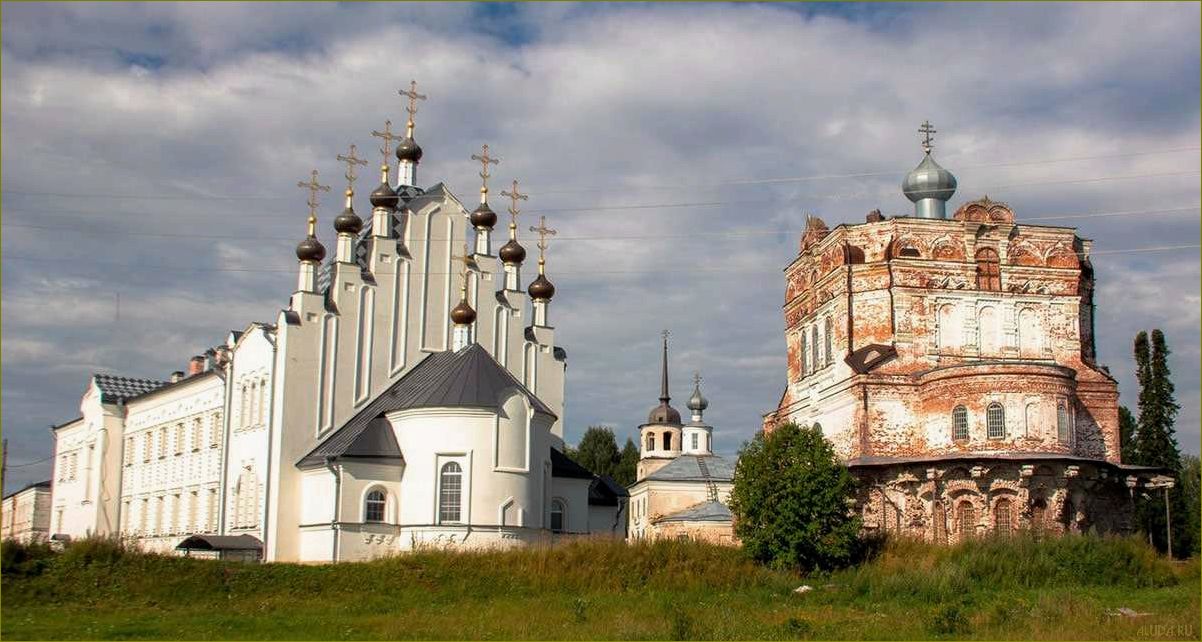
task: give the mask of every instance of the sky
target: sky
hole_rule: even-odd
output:
[[[416,78],[425,100],[417,116],[422,185],[443,181],[466,203],[476,197],[478,165],[469,159],[485,143],[503,160],[493,171],[495,187],[517,178],[529,196],[522,230],[543,214],[559,233],[548,251],[548,273],[559,290],[550,309],[558,343],[568,350],[566,431],[570,443],[592,424],[609,424],[624,441],[657,403],[660,329],[671,329],[672,396],[681,409],[700,370],[718,452],[735,453],[777,401],[785,384],[782,269],[795,255],[806,214],[830,224],[862,221],[869,209],[900,216],[912,211],[898,184],[922,158],[917,126],[928,118],[936,128],[935,157],[960,180],[948,210],[984,195],[1011,204],[1019,220],[1074,226],[1095,242],[1098,354],[1120,382],[1121,404],[1136,404],[1131,343],[1139,329],[1164,329],[1179,403],[1178,438],[1183,452],[1199,451],[1200,271],[1199,4],[537,4],[5,3],[0,35],[2,426],[10,445],[8,489],[50,477],[51,426],[75,418],[91,371],[165,379],[188,359],[253,321],[273,322],[295,285],[294,247],[305,229],[305,194],[294,186],[314,168],[337,185],[342,169],[334,158],[353,142],[374,163],[372,130],[405,121],[397,90]],[[332,248],[334,199],[326,198],[320,236]]]

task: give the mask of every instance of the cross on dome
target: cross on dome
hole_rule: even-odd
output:
[[[511,198],[511,204],[508,210],[511,216],[511,226],[516,227],[517,218],[520,213],[518,206],[519,200],[528,200],[528,195],[520,193],[518,186],[518,182],[515,178],[512,182],[512,186],[511,190],[502,191],[502,195]]]
[[[546,216],[540,216],[540,223],[537,227],[532,225],[529,230],[538,234],[539,238],[537,245],[540,250],[540,264],[544,263],[544,259],[545,249],[548,247],[547,242],[547,237],[556,235],[558,231],[546,226]]]
[[[358,158],[356,155],[357,150],[356,145],[351,144],[347,155],[338,154],[336,160],[346,163],[347,169],[344,175],[348,182],[348,185],[346,193],[348,197],[353,195],[353,184],[357,177],[355,170],[355,166],[366,166],[368,161]]]
[[[316,212],[319,204],[317,198],[318,192],[322,191],[327,192],[331,190],[330,186],[319,184],[317,180],[318,175],[318,171],[314,169],[308,182],[301,181],[296,184],[298,188],[306,189],[310,192],[306,202],[310,209],[308,224],[309,224],[309,236],[315,235],[316,217]]]
[[[407,123],[407,136],[412,136],[412,132],[414,125],[413,117],[417,112],[417,100],[427,100],[428,95],[419,94],[416,90],[417,84],[415,80],[411,80],[410,87],[408,90],[398,90],[398,94],[409,99],[405,109],[409,115]]]
[[[923,140],[922,145],[924,152],[929,153],[933,148],[932,142],[936,131],[927,119],[923,123],[918,130],[918,132],[923,135]]]
[[[488,192],[488,186],[487,182],[491,175],[489,172],[489,164],[495,165],[499,163],[500,159],[489,155],[489,145],[483,144],[481,154],[472,154],[471,159],[480,162],[482,167],[481,171],[478,175],[482,178],[481,195],[482,202],[486,202],[486,196]]]
[[[379,150],[383,157],[382,166],[382,170],[386,170],[389,164],[389,156],[392,151],[392,145],[393,141],[398,141],[404,137],[391,133],[391,119],[386,120],[383,132],[374,130],[370,133],[374,137],[383,139],[383,145]]]

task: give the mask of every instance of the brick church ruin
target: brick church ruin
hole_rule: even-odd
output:
[[[925,157],[903,182],[903,192],[915,205],[914,214],[887,218],[874,210],[863,223],[829,227],[819,218],[808,218],[797,258],[786,267],[785,320],[789,378],[777,409],[764,417],[766,431],[785,421],[819,425],[860,481],[858,505],[866,531],[906,533],[941,543],[977,534],[1032,528],[1054,532],[1131,530],[1133,490],[1160,482],[1155,470],[1121,464],[1116,381],[1096,360],[1094,326],[1095,289],[1090,242],[1068,227],[1020,224],[1010,206],[984,197],[961,205],[947,218],[946,204],[956,190],[956,178],[931,158],[930,125],[923,124]]]

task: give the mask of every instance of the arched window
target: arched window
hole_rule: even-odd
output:
[[[1005,429],[1004,410],[1000,403],[993,402],[987,408],[987,436],[991,439],[1000,439],[1005,437]]]
[[[800,333],[799,343],[801,359],[801,373],[803,377],[810,372],[811,363],[810,362],[807,343],[807,332],[803,329]]]
[[[957,405],[953,411],[953,439],[957,441],[963,441],[968,439],[969,435],[967,413],[966,407],[962,405]]]
[[[978,351],[981,356],[993,355],[998,352],[1000,343],[999,338],[1000,333],[997,312],[993,306],[987,306],[980,309],[978,313]]]
[[[647,438],[647,442],[646,449],[649,451],[655,451],[655,437],[654,433],[648,433]]]
[[[961,502],[957,506],[957,529],[962,538],[975,535],[976,527],[976,519],[975,508],[971,502],[966,500]]]
[[[386,507],[386,501],[387,497],[385,491],[380,489],[376,489],[369,492],[366,496],[364,506],[364,522],[372,522],[377,523],[385,521]]]
[[[819,349],[819,330],[816,324],[811,330],[811,360],[814,370],[819,369],[821,365]]]
[[[1032,529],[1037,530],[1041,530],[1044,526],[1046,510],[1046,502],[1042,498],[1034,500],[1031,504],[1030,513],[1030,520]]]
[[[440,477],[439,502],[439,523],[458,523],[461,519],[462,487],[462,470],[457,462],[448,462],[442,466]]]
[[[555,499],[551,501],[550,522],[550,527],[553,533],[561,533],[564,531],[565,511],[564,503],[560,499]]]
[[[978,290],[1000,291],[1000,276],[999,259],[997,251],[991,248],[983,248],[976,253],[976,264],[977,286]]]
[[[994,532],[1000,535],[1008,535],[1011,531],[1011,504],[1009,499],[1003,498],[996,501],[994,509]]]
[[[1057,403],[1057,431],[1058,441],[1062,444],[1066,444],[1070,443],[1071,432],[1070,427],[1070,417],[1066,401]]]
[[[833,363],[833,320],[830,316],[826,316],[824,323],[824,362],[827,366]]]
[[[665,432],[663,435],[663,446],[664,450],[672,450],[672,434],[669,432]]]

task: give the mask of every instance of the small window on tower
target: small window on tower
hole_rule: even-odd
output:
[[[984,248],[977,252],[976,256],[977,288],[980,290],[1001,291],[999,258],[997,251],[991,248]]]
[[[699,447],[699,436],[697,433],[693,433],[691,437],[691,448],[696,451]]]

